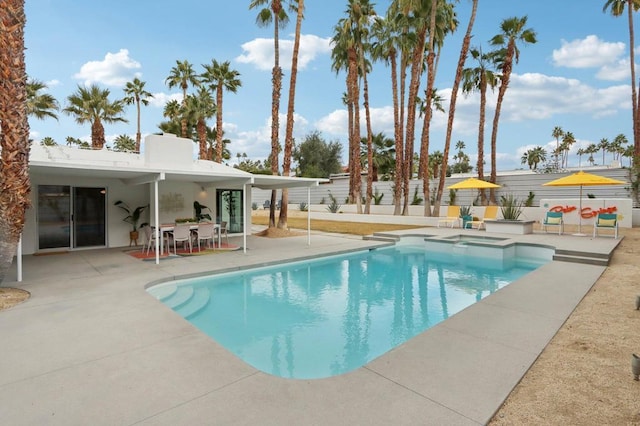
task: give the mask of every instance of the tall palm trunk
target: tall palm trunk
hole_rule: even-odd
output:
[[[430,205],[429,186],[428,159],[430,123],[432,116],[432,106],[433,89],[435,78],[434,58],[435,54],[434,50],[436,19],[438,1],[432,0],[430,16],[429,37],[429,42],[427,60],[427,85],[425,95],[425,112],[421,139],[420,160],[420,167],[423,171],[423,188],[424,210],[424,216],[431,216]]]
[[[292,61],[287,112],[287,117],[285,139],[285,146],[283,160],[283,176],[290,176],[291,160],[293,145],[293,135],[296,87],[298,58],[301,32],[301,27],[304,11],[304,0],[298,0],[297,8],[298,7],[292,57]],[[288,191],[286,188],[282,190],[282,202],[278,224],[278,228],[286,229],[288,216]]]
[[[480,93],[480,105],[478,133],[478,158],[476,167],[477,169],[478,179],[484,180],[484,133],[486,109],[486,94],[488,86],[487,79],[484,72],[480,77],[479,91]],[[483,188],[480,191],[481,201],[482,205],[486,205],[486,194]]]
[[[353,167],[352,171],[353,181],[353,187],[351,193],[351,199],[356,205],[356,210],[357,214],[362,214],[361,185],[362,187],[361,170],[361,166],[359,153],[360,143],[360,116],[359,99],[358,76],[358,56],[355,48],[351,47],[348,52],[348,57],[349,75],[350,79],[349,84],[350,102],[353,109],[353,123],[351,131],[350,149],[353,160]]]
[[[407,121],[405,141],[404,159],[403,176],[404,180],[403,185],[403,215],[408,215],[409,199],[409,182],[412,176],[413,162],[413,153],[415,134],[415,123],[416,101],[418,93],[423,62],[427,28],[425,27],[418,32],[416,45],[413,51],[411,67],[411,73],[407,103]]]
[[[216,162],[222,163],[223,149],[223,132],[222,128],[223,124],[223,83],[219,81],[216,91],[216,154]]]
[[[207,142],[207,128],[205,120],[202,117],[197,119],[196,128],[199,144],[199,159],[207,159],[208,155]]]
[[[137,123],[136,142],[135,149],[138,154],[140,152],[141,138],[141,118],[140,97],[136,95],[135,103],[136,101],[137,117]]]
[[[274,66],[272,70],[272,106],[271,145],[271,170],[273,175],[278,175],[279,169],[279,111],[282,80],[282,71],[279,62],[279,23],[278,14],[274,12]],[[269,227],[276,227],[275,216],[275,211],[277,200],[277,190],[272,190],[269,218]]]
[[[102,149],[104,145],[105,141],[104,128],[99,117],[96,117],[95,121],[92,124],[91,129],[92,149]]]
[[[394,215],[399,215],[401,211],[400,208],[400,200],[401,188],[403,180],[402,176],[403,160],[403,134],[399,108],[402,103],[398,99],[397,64],[395,53],[390,59],[391,68],[394,124],[394,135],[396,159],[394,178],[394,189],[393,193]]]
[[[638,96],[640,95],[636,90],[635,63],[634,52],[635,54],[634,31],[633,19],[634,1],[632,0],[627,0],[628,21],[630,42],[629,46],[630,56],[630,70],[631,74],[632,96],[633,129],[634,135],[634,156],[636,157],[640,156],[640,108]]]
[[[509,46],[508,46],[502,73],[501,80],[499,89],[497,99],[492,128],[491,145],[491,167],[490,182],[496,183],[497,173],[496,157],[497,145],[497,137],[499,120],[504,96],[508,87],[512,66],[513,53],[515,48],[510,41]],[[490,204],[497,204],[495,193],[495,189],[491,188],[490,191]]]
[[[464,66],[468,54],[477,8],[478,0],[473,0],[472,7],[472,12],[468,23],[467,30],[464,37],[456,70],[455,78],[452,88],[446,134],[442,166],[441,164],[440,176],[437,195],[433,208],[435,214],[439,212],[445,180],[452,135],[452,131],[456,107],[458,91],[462,78]]]
[[[0,85],[0,145],[2,149],[0,155],[0,284],[2,283],[13,260],[24,224],[26,210],[30,205],[30,196],[31,186],[28,173],[29,145],[29,127],[27,117],[26,84],[26,74],[24,54],[24,28],[26,20],[24,9],[24,0],[5,0],[0,7]]]
[[[374,180],[373,150],[372,147],[372,138],[373,138],[370,112],[369,97],[367,75],[366,70],[363,69],[363,93],[365,112],[365,117],[367,132],[367,182],[366,193],[365,214],[370,214],[371,199],[373,194],[372,184]]]

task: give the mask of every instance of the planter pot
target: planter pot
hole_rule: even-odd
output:
[[[132,244],[137,246],[138,245],[139,233],[138,231],[130,231],[130,247]],[[136,244],[133,244],[134,243]]]
[[[518,234],[520,235],[533,233],[533,225],[535,221],[506,220],[486,220],[485,223],[486,231],[489,232],[501,233],[510,234]]]
[[[462,216],[463,225],[462,223],[462,225],[463,229],[467,229],[467,224],[472,221],[473,221],[473,216],[469,215],[464,215],[466,216]]]

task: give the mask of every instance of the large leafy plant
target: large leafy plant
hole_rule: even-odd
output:
[[[123,210],[128,215],[122,221],[129,223],[132,227],[132,231],[134,232],[138,230],[138,224],[141,218],[143,211],[149,207],[149,204],[143,206],[139,206],[133,209],[124,201],[118,200],[113,204]]]

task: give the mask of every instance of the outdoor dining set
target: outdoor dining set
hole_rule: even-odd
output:
[[[192,253],[197,243],[197,251],[201,251],[203,247],[213,249],[221,247],[221,238],[224,236],[228,245],[228,237],[227,222],[223,221],[220,223],[207,222],[169,223],[160,225],[158,234],[159,238],[158,244],[161,254],[164,254],[166,245],[166,251],[170,253],[173,246],[173,253],[177,255],[177,247],[179,243],[185,251],[188,246],[189,253]],[[151,250],[155,250],[156,244],[156,230],[154,226],[147,225],[142,228],[143,232],[143,243],[142,250],[148,254]]]

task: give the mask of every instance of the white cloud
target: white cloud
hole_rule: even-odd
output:
[[[579,39],[568,42],[562,39],[560,48],[553,51],[553,61],[556,66],[562,66],[572,68],[583,68],[602,67],[608,64],[615,63],[620,56],[624,54],[625,48],[625,44],[621,42],[612,43],[603,41],[597,35],[590,35],[583,39]]]
[[[182,94],[178,93],[170,94],[159,92],[157,93],[153,93],[153,98],[149,99],[149,105],[153,107],[157,107],[164,108],[167,102],[171,100],[175,100],[181,103],[182,99]]]
[[[90,61],[81,66],[80,71],[74,75],[74,78],[81,80],[87,85],[98,83],[109,86],[122,87],[129,81],[136,77],[140,77],[142,73],[135,71],[141,69],[141,64],[129,57],[129,51],[126,49],[121,49],[116,53],[107,53],[103,61]]]
[[[252,64],[261,70],[267,71],[272,69],[274,62],[274,52],[273,39],[258,38],[241,45],[244,53],[236,58],[238,62],[243,63]],[[302,70],[318,56],[330,52],[330,38],[323,38],[313,35],[301,35],[298,59],[298,69]],[[281,40],[279,41],[280,51],[280,65],[283,70],[289,70],[291,65],[293,46],[293,40]]]
[[[61,83],[59,80],[55,79],[45,82],[48,88],[52,88],[61,85]]]

